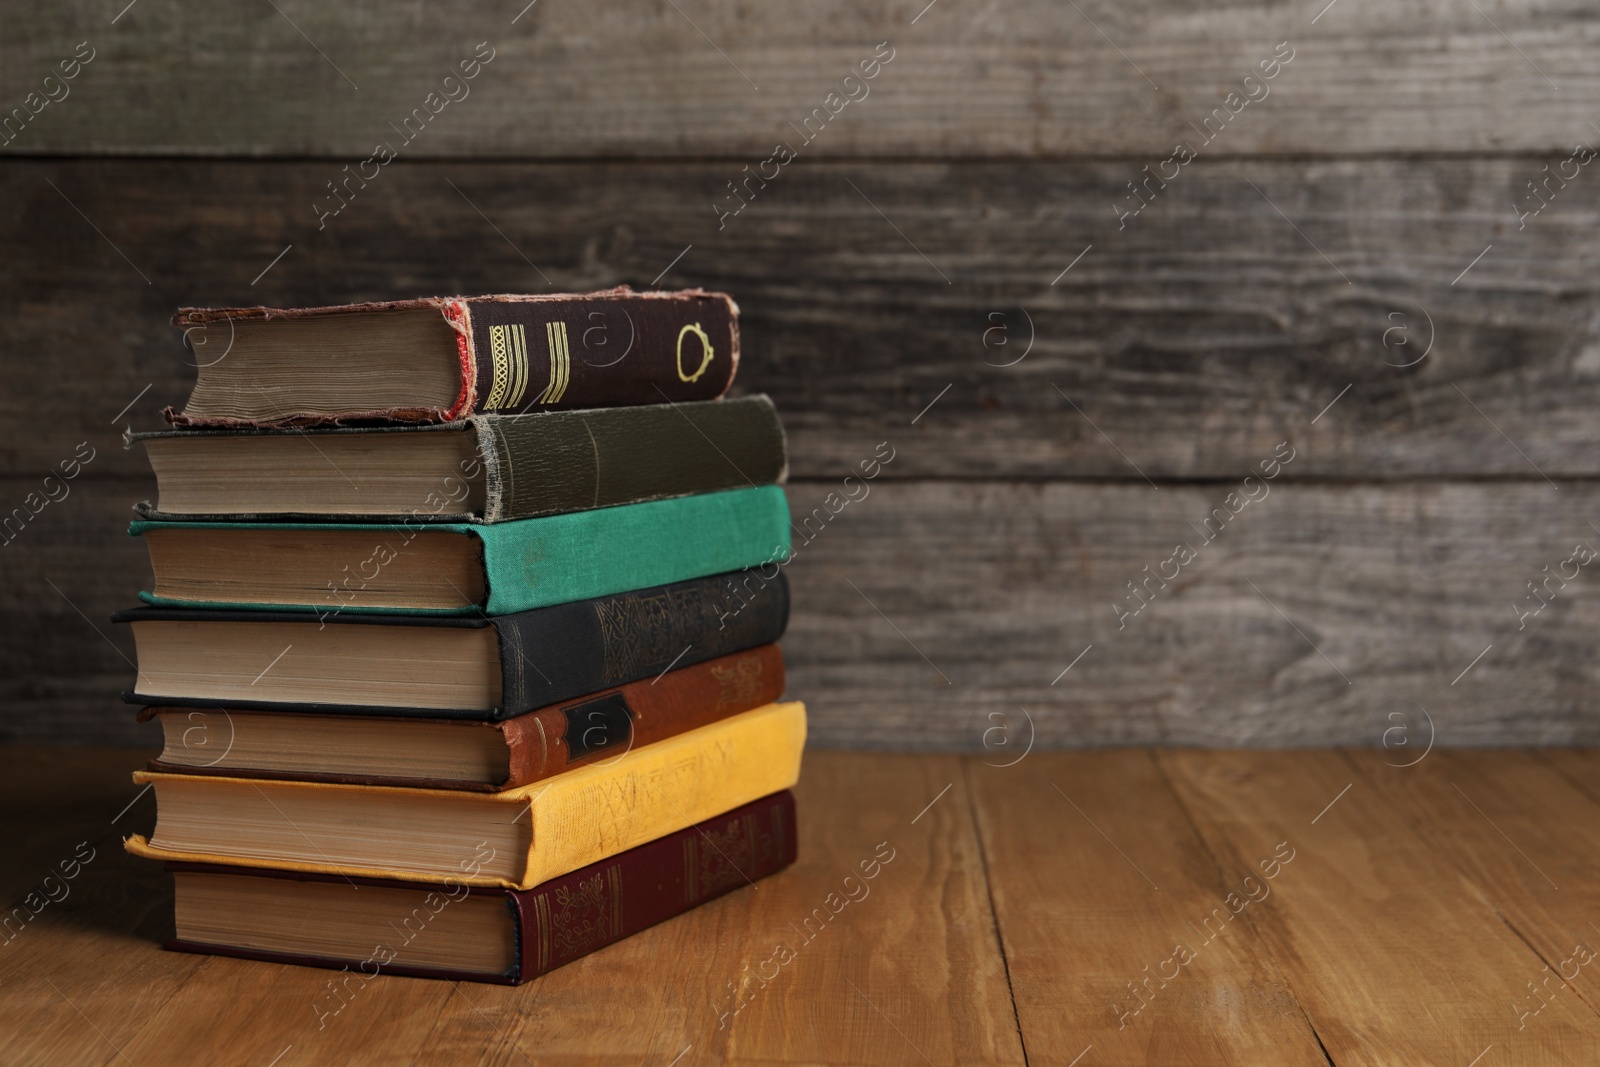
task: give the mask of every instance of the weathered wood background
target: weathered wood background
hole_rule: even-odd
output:
[[[148,579],[141,547],[122,533],[129,506],[152,491],[142,454],[122,450],[123,427],[153,427],[193,373],[168,316],[179,303],[327,303],[431,293],[699,285],[733,291],[745,315],[741,390],[770,392],[791,427],[794,511],[809,514],[882,441],[896,452],[868,496],[829,519],[793,562],[792,693],[809,701],[818,744],[1020,751],[1024,745],[1600,742],[1595,696],[1600,570],[1579,567],[1542,609],[1527,587],[1600,538],[1600,252],[1596,249],[1599,13],[1545,2],[1245,4],[1205,11],[1181,3],[891,2],[753,5],[716,0],[309,5],[298,0],[235,11],[175,0],[111,0],[8,13],[0,38],[0,107],[23,109],[0,139],[1,511],[10,511],[85,441],[95,456],[59,499],[1,547],[0,740],[145,739],[115,695],[131,682],[132,642],[106,621]],[[320,229],[316,205],[359,162],[486,40],[494,56],[454,101]],[[1207,544],[1196,527],[1285,441],[1295,458]],[[863,59],[894,56],[809,143],[794,131]],[[729,190],[783,141],[798,153],[734,215]],[[1197,554],[1139,610],[1127,585],[1164,566],[1181,541]],[[1258,62],[1293,51],[1271,81],[1244,81]],[[64,85],[45,76],[91,48],[94,56]],[[1181,139],[1198,158],[1163,167]]]

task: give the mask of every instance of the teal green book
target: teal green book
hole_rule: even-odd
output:
[[[321,616],[346,612],[435,615],[503,615],[752,568],[770,580],[790,554],[790,514],[782,487],[766,485],[491,524],[399,523],[306,523],[134,521],[129,532],[144,539],[155,576],[154,590],[139,594],[148,605],[317,612]],[[728,598],[735,609],[743,602],[736,576],[730,573]]]

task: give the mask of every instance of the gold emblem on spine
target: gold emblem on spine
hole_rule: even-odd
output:
[[[547,388],[533,401],[538,404],[553,404],[561,400],[570,382],[570,359],[567,330],[564,322],[552,322],[546,324],[550,363],[550,376]]]
[[[714,350],[708,336],[698,322],[683,326],[677,338],[676,368],[679,379],[686,383],[695,382],[701,377],[714,357]],[[683,346],[685,334],[692,334],[697,337],[701,350],[701,360],[697,369],[691,374],[686,374],[683,365]]]
[[[491,388],[484,404],[484,410],[496,410],[518,406],[525,391],[529,373],[524,328],[521,324],[491,326],[489,332],[493,377]]]

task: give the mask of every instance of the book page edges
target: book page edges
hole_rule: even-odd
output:
[[[202,863],[228,867],[345,875],[355,877],[412,882],[433,886],[459,884],[478,887],[512,889],[520,887],[510,880],[481,875],[476,876],[404,871],[385,868],[286,861],[267,861],[244,857],[165,849],[151,845],[145,835],[135,834],[124,839],[124,849],[133,855],[154,860]]]
[[[521,880],[465,875],[450,876],[465,885],[525,889],[796,785],[806,733],[805,706],[800,702],[770,704],[649,745],[614,761],[579,768],[498,794],[278,779],[273,788],[436,795],[461,802],[521,804],[532,810],[533,838]],[[137,834],[124,839],[126,851],[145,858],[439,883],[438,872],[414,872],[326,863],[277,861],[162,849]],[[629,792],[639,797],[613,825],[595,827],[596,814],[609,810],[604,800]],[[136,786],[174,779],[192,782],[196,776],[141,770],[132,773]],[[206,779],[259,787],[262,780],[217,776]]]

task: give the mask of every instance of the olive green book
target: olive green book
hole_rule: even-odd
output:
[[[416,426],[366,426],[313,429],[177,430],[132,435],[143,445],[157,477],[158,499],[135,509],[146,519],[195,519],[494,523],[784,482],[787,472],[786,440],[776,410],[765,395],[737,399],[545,412],[521,415],[479,415],[453,423]]]

